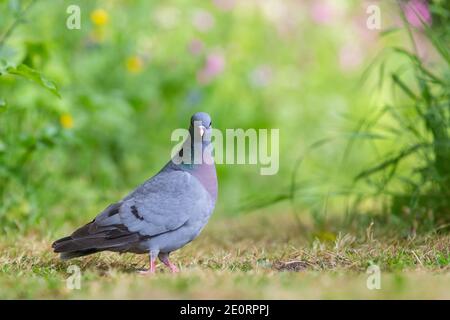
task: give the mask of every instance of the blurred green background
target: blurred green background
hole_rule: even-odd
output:
[[[168,161],[173,143],[169,140],[172,129],[187,127],[190,116],[197,111],[210,112],[215,128],[280,128],[280,171],[274,176],[260,176],[258,165],[217,165],[220,190],[216,216],[242,214],[257,206],[282,202],[273,208],[274,213],[284,210],[289,198],[300,213],[319,213],[377,212],[384,210],[379,190],[373,186],[385,178],[355,184],[355,177],[403,144],[411,146],[411,137],[392,115],[386,117],[372,129],[380,109],[388,106],[417,106],[402,86],[396,89],[391,83],[392,74],[403,78],[406,84],[414,79],[412,58],[394,54],[380,60],[380,53],[393,46],[411,48],[410,37],[403,24],[401,12],[394,1],[278,1],[274,0],[154,1],[39,1],[0,0],[0,35],[6,36],[0,47],[0,226],[5,233],[27,232],[37,230],[52,233],[63,226],[68,231],[76,224],[87,222],[102,209],[154,174]],[[448,65],[427,36],[427,30],[408,14],[417,44],[416,56],[440,77],[444,88],[430,89],[429,94],[442,95],[448,106]],[[410,194],[410,189],[403,187],[403,173],[420,185],[422,180],[411,174],[412,166],[434,154],[416,155],[399,164],[391,189],[383,185],[384,197],[394,191]],[[444,49],[448,49],[448,12],[443,1],[434,1],[432,27]],[[381,30],[370,30],[366,24],[369,14],[366,10],[371,3],[381,7]],[[66,26],[69,5],[78,5],[81,11],[81,29],[69,30]],[[430,139],[431,135],[412,111],[402,114]],[[442,129],[448,133],[449,121]],[[33,69],[19,69],[21,64]]]

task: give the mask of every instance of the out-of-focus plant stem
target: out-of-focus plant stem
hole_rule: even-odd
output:
[[[11,25],[6,29],[5,33],[1,36],[0,41],[0,48],[3,46],[6,41],[11,35],[14,30],[22,21],[22,19],[26,13],[32,6],[36,1],[37,0],[31,0],[28,4],[17,16]]]

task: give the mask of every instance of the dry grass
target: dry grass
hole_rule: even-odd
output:
[[[160,264],[157,275],[145,277],[135,274],[135,270],[146,266],[147,258],[143,255],[103,253],[62,263],[50,249],[51,239],[36,234],[5,239],[0,242],[0,298],[201,298],[263,298],[282,299],[311,298],[450,298],[450,236],[434,234],[411,238],[377,236],[376,226],[369,227],[366,232],[352,233],[351,229],[316,230],[307,224],[300,229],[290,215],[253,214],[244,217],[229,219],[219,218],[213,219],[201,236],[190,245],[173,254],[173,258],[181,267],[182,273],[175,275],[171,274]],[[370,291],[366,286],[366,268],[373,263],[377,264],[382,270],[382,289]],[[67,269],[70,264],[78,265],[82,271],[81,291],[66,289]]]

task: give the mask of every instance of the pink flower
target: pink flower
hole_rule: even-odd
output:
[[[235,5],[235,0],[213,0],[215,6],[224,11],[228,11],[232,9]]]
[[[406,18],[409,23],[413,26],[419,28],[423,27],[422,21],[430,25],[431,23],[431,15],[429,9],[428,0],[410,0],[403,6],[403,10]]]
[[[192,23],[196,29],[202,32],[206,32],[211,29],[214,25],[215,24],[215,20],[211,13],[205,10],[199,9],[194,12]]]
[[[225,67],[225,57],[220,53],[212,53],[207,56],[206,62],[203,68],[198,72],[197,77],[198,81],[203,84],[208,83],[216,77],[221,73],[222,73]]]
[[[319,0],[315,0],[311,8],[311,16],[314,22],[325,25],[328,24],[332,23],[336,16],[337,15],[336,8],[327,1]]]
[[[203,42],[201,40],[197,39],[193,39],[189,44],[188,46],[188,50],[191,54],[195,56],[199,55],[203,52],[204,46]]]

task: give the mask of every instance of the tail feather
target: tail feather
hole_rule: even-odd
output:
[[[55,241],[52,245],[53,248],[57,245],[61,243],[61,242],[65,242],[65,241],[73,239],[70,237],[72,236],[67,236]]]
[[[124,251],[130,248],[134,244],[140,240],[139,234],[130,232],[122,225],[99,226],[93,221],[86,225],[77,230],[70,236],[65,237],[55,241],[52,245],[54,252],[61,253],[61,259],[65,260],[87,255],[101,251],[109,250],[114,251]]]
[[[78,257],[84,256],[95,253],[100,251],[102,250],[94,249],[88,249],[84,250],[67,252],[63,252],[60,254],[60,258],[63,260],[67,260]]]

